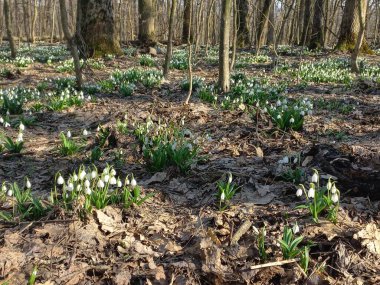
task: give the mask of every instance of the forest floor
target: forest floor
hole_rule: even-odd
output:
[[[131,96],[124,96],[116,90],[108,92],[96,91],[90,101],[58,111],[33,109],[34,99],[24,103],[24,116],[29,118],[25,128],[23,150],[18,154],[4,150],[0,155],[0,182],[17,182],[21,185],[27,176],[34,192],[51,208],[47,214],[37,219],[14,217],[0,221],[0,280],[0,284],[25,284],[36,276],[35,284],[320,284],[380,284],[380,70],[375,80],[353,78],[347,83],[307,79],[307,75],[294,76],[291,71],[275,72],[269,62],[245,62],[234,71],[266,81],[266,88],[286,83],[286,91],[280,93],[290,101],[307,99],[314,104],[311,113],[304,117],[303,127],[298,131],[279,128],[270,117],[247,103],[225,109],[215,102],[205,102],[195,91],[187,107],[183,104],[187,94],[180,85],[186,76],[186,70],[171,69],[169,78],[153,88],[137,83]],[[144,194],[156,193],[139,206],[133,205],[126,209],[113,205],[100,210],[94,209],[84,217],[48,202],[49,193],[53,188],[57,171],[66,177],[82,164],[92,165],[88,158],[99,137],[96,130],[99,125],[110,130],[108,144],[102,145],[103,156],[94,163],[100,169],[112,164],[121,176],[133,173]],[[138,139],[130,132],[123,132],[116,126],[118,121],[142,123],[150,117],[153,121],[184,122],[184,126],[192,138],[200,138],[198,160],[183,174],[174,166],[155,171],[147,168]],[[297,184],[304,184],[307,189],[314,169],[319,171],[321,186],[332,176],[340,193],[340,200],[336,223],[330,222],[322,211],[318,223],[313,221],[308,210],[295,208],[305,202],[304,196],[296,198]],[[1,90],[13,87],[35,88],[48,79],[71,76],[73,72],[57,71],[57,63],[47,64],[35,60],[26,67],[19,67],[3,61],[0,82]],[[102,68],[85,68],[84,73],[85,81],[95,84],[108,79],[113,72],[141,66],[139,56],[125,55],[104,61]],[[300,229],[296,236],[304,236],[298,248],[310,247],[310,261],[306,272],[298,259],[284,260],[279,242],[286,226],[292,228],[297,224]],[[300,63],[349,58],[346,54],[324,53],[298,55],[299,51],[290,48],[281,54],[278,65],[297,69]],[[83,149],[71,156],[62,156],[59,151],[60,133],[70,130],[74,139],[81,140],[83,129],[89,130]],[[224,210],[219,211],[218,181],[226,181],[229,171],[238,190]],[[203,77],[207,85],[217,80],[217,63],[199,57],[194,67],[194,76]],[[0,195],[0,212],[14,214],[15,198]],[[11,126],[0,130],[12,138],[17,137],[19,115],[9,114]],[[366,56],[366,63],[377,68],[380,64],[380,55]],[[265,259],[258,242],[265,226]],[[160,67],[165,56],[160,54],[152,60]],[[241,59],[255,56],[243,51],[236,56]]]

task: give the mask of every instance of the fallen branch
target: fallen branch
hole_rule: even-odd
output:
[[[253,266],[250,267],[251,270],[263,268],[277,266],[298,262],[300,259],[298,258],[294,258],[296,259],[282,260],[283,261],[270,262],[265,264],[261,264]]]
[[[253,223],[248,220],[246,220],[240,227],[232,237],[231,240],[230,244],[232,245],[237,243],[244,234],[249,230]]]

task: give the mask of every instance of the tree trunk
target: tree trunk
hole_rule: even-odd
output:
[[[265,28],[267,25],[269,18],[270,7],[272,6],[272,0],[264,0],[263,6],[260,12],[260,21],[258,27],[257,34],[256,53],[257,54],[259,54],[259,51],[262,45],[263,45]]]
[[[273,45],[275,41],[275,12],[274,8],[275,8],[274,2],[276,1],[272,1],[272,4],[270,8],[269,17],[269,28],[267,40],[267,44],[269,45]]]
[[[167,47],[167,51],[164,66],[163,76],[167,79],[169,71],[169,67],[172,56],[173,41],[174,27],[174,18],[177,4],[177,0],[172,0],[172,3],[170,12],[169,27],[169,31]]]
[[[98,57],[107,54],[120,54],[121,52],[119,41],[118,42],[116,27],[113,12],[113,0],[79,0],[77,8],[77,40],[82,52],[85,57]]]
[[[81,90],[82,84],[82,74],[80,61],[78,52],[78,48],[76,44],[75,40],[73,36],[71,36],[69,28],[67,12],[66,4],[65,0],[59,0],[60,6],[60,11],[62,27],[64,34],[65,37],[67,41],[67,44],[73,58],[76,77],[77,88]]]
[[[32,20],[31,37],[32,43],[36,42],[35,41],[35,29],[37,17],[38,12],[37,1],[38,0],[34,0],[34,5],[33,3],[34,10]]]
[[[241,48],[245,47],[250,44],[248,43],[250,42],[249,35],[248,23],[249,21],[248,16],[249,8],[248,4],[248,0],[237,0],[238,16],[238,29],[237,42],[237,46]]]
[[[310,33],[311,15],[311,8],[310,10],[311,4],[311,0],[305,0],[305,8],[303,16],[303,24],[302,35],[301,39],[302,45],[308,45],[310,37]]]
[[[323,0],[317,0],[315,1],[314,12],[312,30],[309,45],[309,49],[319,49],[324,47],[324,34],[323,21],[324,13],[325,1]]]
[[[359,6],[361,2],[362,6],[362,17],[365,18],[367,9],[367,1],[353,0],[347,0],[344,8],[339,37],[338,42],[335,48],[337,50],[344,51],[348,51],[352,52],[355,48],[356,42],[357,42],[360,29],[360,11]],[[361,47],[361,51],[365,53],[372,53],[364,37]]]
[[[50,43],[53,43],[54,39],[55,26],[55,22],[56,6],[56,0],[52,0],[54,1],[53,4],[52,19],[50,39]]]
[[[223,92],[228,92],[230,88],[230,83],[229,60],[229,54],[230,34],[231,10],[231,6],[232,0],[223,0],[222,3],[222,11],[220,29],[220,33],[219,56],[219,86]]]
[[[191,31],[189,28],[187,37],[188,55],[188,75],[189,85],[189,89],[187,97],[185,101],[185,105],[188,105],[192,94],[193,88],[193,81],[192,62],[192,50],[191,35]],[[190,17],[189,23],[190,28],[192,24],[192,17],[193,3],[191,0],[190,5],[190,14],[189,19]]]
[[[237,0],[232,0],[233,2],[233,22],[232,41],[232,53],[230,65],[230,71],[231,73],[234,68],[234,67],[236,59],[237,41],[237,24],[238,26],[237,19],[238,15],[237,6]]]
[[[9,4],[8,0],[4,0],[4,7],[3,5],[4,11],[5,23],[7,35],[10,47],[11,53],[11,57],[16,59],[17,53],[13,36],[12,31],[11,24],[12,26],[11,19],[9,5]]]
[[[367,5],[366,0],[359,0],[358,6],[359,14],[359,31],[358,38],[356,42],[354,51],[352,52],[351,59],[351,68],[352,72],[359,73],[360,73],[359,65],[357,60],[359,55],[360,49],[364,39],[365,27],[365,13],[363,13],[363,8],[367,7]]]
[[[183,43],[187,43],[188,34],[190,33],[190,39],[192,42],[193,36],[191,30],[191,24],[190,26],[191,20],[191,14],[192,0],[184,0],[184,5],[183,24],[182,39]]]
[[[155,42],[155,9],[153,4],[154,4],[152,0],[138,0],[139,18],[139,31],[138,38],[141,43],[146,44],[151,44]]]

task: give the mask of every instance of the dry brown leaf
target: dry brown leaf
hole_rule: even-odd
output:
[[[380,231],[374,223],[371,223],[366,225],[365,229],[363,229],[354,235],[353,237],[361,242],[362,246],[367,248],[371,253],[378,255],[380,255]]]

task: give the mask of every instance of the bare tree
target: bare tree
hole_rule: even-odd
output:
[[[231,12],[232,0],[223,0],[222,3],[222,10],[220,30],[219,58],[219,86],[223,92],[228,92],[230,88],[230,81],[229,58],[230,33]]]
[[[65,37],[66,38],[68,47],[73,58],[76,77],[77,88],[81,90],[82,84],[82,74],[80,61],[79,57],[78,48],[75,41],[75,37],[70,34],[66,5],[66,1],[64,0],[59,0],[60,6],[60,11],[62,27]]]
[[[315,1],[314,12],[313,21],[311,35],[309,45],[308,45],[310,49],[316,49],[323,48],[324,46],[324,36],[323,19],[324,15],[325,1],[323,0],[317,0]]]
[[[169,32],[168,39],[166,56],[164,65],[164,69],[163,74],[166,79],[168,76],[169,71],[169,67],[172,56],[173,41],[174,27],[174,20],[176,9],[177,4],[177,0],[172,0],[171,8],[170,12],[169,27]]]
[[[238,21],[238,25],[237,46],[240,47],[246,47],[249,43],[250,42],[249,37],[249,31],[248,26],[249,20],[248,15],[249,9],[248,0],[237,0],[237,5],[238,17],[237,15]]]
[[[145,44],[150,44],[154,42],[155,42],[156,38],[155,37],[155,17],[154,19],[155,12],[155,8],[152,0],[138,0],[139,18],[139,32],[138,37],[139,41]]]
[[[355,45],[355,48],[352,53],[351,58],[351,68],[353,72],[357,73],[361,72],[360,71],[358,63],[358,57],[360,50],[362,44],[364,39],[365,25],[365,19],[366,9],[367,5],[366,0],[360,0],[358,1],[359,19],[359,25],[360,25],[359,29],[358,38]]]
[[[9,42],[11,53],[11,57],[14,58],[18,55],[17,54],[15,43],[14,40],[11,26],[12,26],[11,18],[10,13],[9,4],[8,0],[4,0],[3,8],[4,10],[5,23],[7,36]]]
[[[79,0],[77,7],[77,40],[82,51],[86,57],[98,57],[107,54],[117,54],[121,53],[120,45],[117,36],[117,34],[113,11],[114,11],[112,0]]]
[[[188,35],[190,32],[190,40],[192,41],[193,38],[191,30],[191,21],[192,13],[191,9],[193,0],[184,0],[184,9],[183,20],[182,39],[183,43],[187,43]]]
[[[260,12],[260,19],[257,32],[256,52],[256,54],[259,54],[260,49],[263,44],[264,38],[265,27],[267,26],[269,18],[270,7],[272,6],[272,0],[264,0],[263,6]]]
[[[192,64],[192,50],[191,33],[191,29],[190,30],[189,28],[187,37],[188,55],[188,75],[189,85],[189,89],[187,97],[185,101],[185,105],[188,105],[192,94],[193,84]],[[190,5],[190,18],[189,25],[191,28],[192,23],[192,7],[193,3],[191,0]]]

